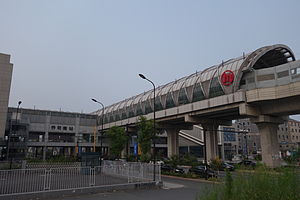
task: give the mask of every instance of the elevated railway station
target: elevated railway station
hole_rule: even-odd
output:
[[[300,114],[300,104],[298,103],[300,99],[300,61],[296,61],[295,57],[291,49],[285,45],[277,44],[279,45],[266,46],[249,53],[236,58],[225,61],[204,70],[163,85],[156,88],[155,99],[154,103],[154,91],[150,90],[109,106],[104,109],[104,113],[100,110],[96,111],[100,119],[103,115],[104,129],[107,129],[113,126],[121,126],[134,127],[137,122],[139,116],[144,115],[149,119],[153,118],[154,105],[156,112],[156,119],[160,126],[166,130],[168,134],[168,155],[178,154],[178,135],[180,130],[191,129],[193,125],[201,125],[205,133],[205,143],[208,160],[217,157],[217,130],[219,125],[230,125],[232,120],[242,118],[249,118],[258,125],[261,136],[263,160],[269,167],[276,167],[280,165],[280,161],[276,130],[279,124],[283,123],[287,115],[296,114]]]

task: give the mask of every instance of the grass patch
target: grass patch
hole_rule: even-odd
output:
[[[228,171],[225,180],[225,184],[217,185],[203,196],[202,195],[201,200],[262,200],[300,200],[300,181],[299,176],[294,170],[290,169],[284,169],[280,172],[274,173],[274,171],[270,171],[266,168],[262,168],[250,174],[242,173],[233,179],[230,173]]]

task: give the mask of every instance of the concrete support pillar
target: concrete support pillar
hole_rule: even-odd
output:
[[[217,125],[213,123],[208,123],[206,124],[202,124],[203,130],[204,130],[205,148],[205,152],[206,150],[204,157],[206,157],[205,161],[209,162],[213,159],[216,159],[218,156],[218,137],[217,133],[218,125]]]
[[[272,168],[280,167],[282,161],[280,157],[278,140],[277,135],[277,131],[278,125],[284,122],[281,118],[272,117],[270,116],[262,115],[251,121],[253,121],[256,124],[259,130],[261,139],[262,156],[262,160],[265,165]]]
[[[280,157],[279,150],[279,146],[278,142],[277,133],[278,124],[270,123],[257,123],[258,128],[260,133],[261,141],[262,155],[262,159],[263,163],[265,163],[267,167],[276,168],[276,167],[280,167],[282,161]]]
[[[167,132],[167,136],[168,152],[168,156],[169,158],[174,155],[178,155],[179,153],[179,130],[177,129],[168,129],[166,130]]]

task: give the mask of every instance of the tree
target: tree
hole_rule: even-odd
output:
[[[124,128],[119,127],[115,126],[114,126],[110,128],[106,134],[110,140],[110,152],[115,158],[119,158],[121,157],[121,153],[122,151],[125,147],[129,139],[129,138],[126,134]]]
[[[146,161],[150,160],[150,154],[151,146],[152,142],[156,135],[153,128],[153,120],[147,120],[146,117],[142,116],[140,116],[139,119],[139,121],[137,125],[138,129],[138,142],[140,146],[141,150],[142,153],[141,158],[142,161]]]

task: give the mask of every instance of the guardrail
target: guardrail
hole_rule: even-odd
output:
[[[7,170],[0,170],[0,200],[2,196],[42,192],[89,188],[131,184],[140,183],[148,183],[153,182],[153,164],[129,163],[118,164],[110,163],[102,166],[90,167],[72,167],[40,169],[29,169]],[[156,176],[157,177],[156,181],[160,181],[160,167],[156,167],[157,171]]]

